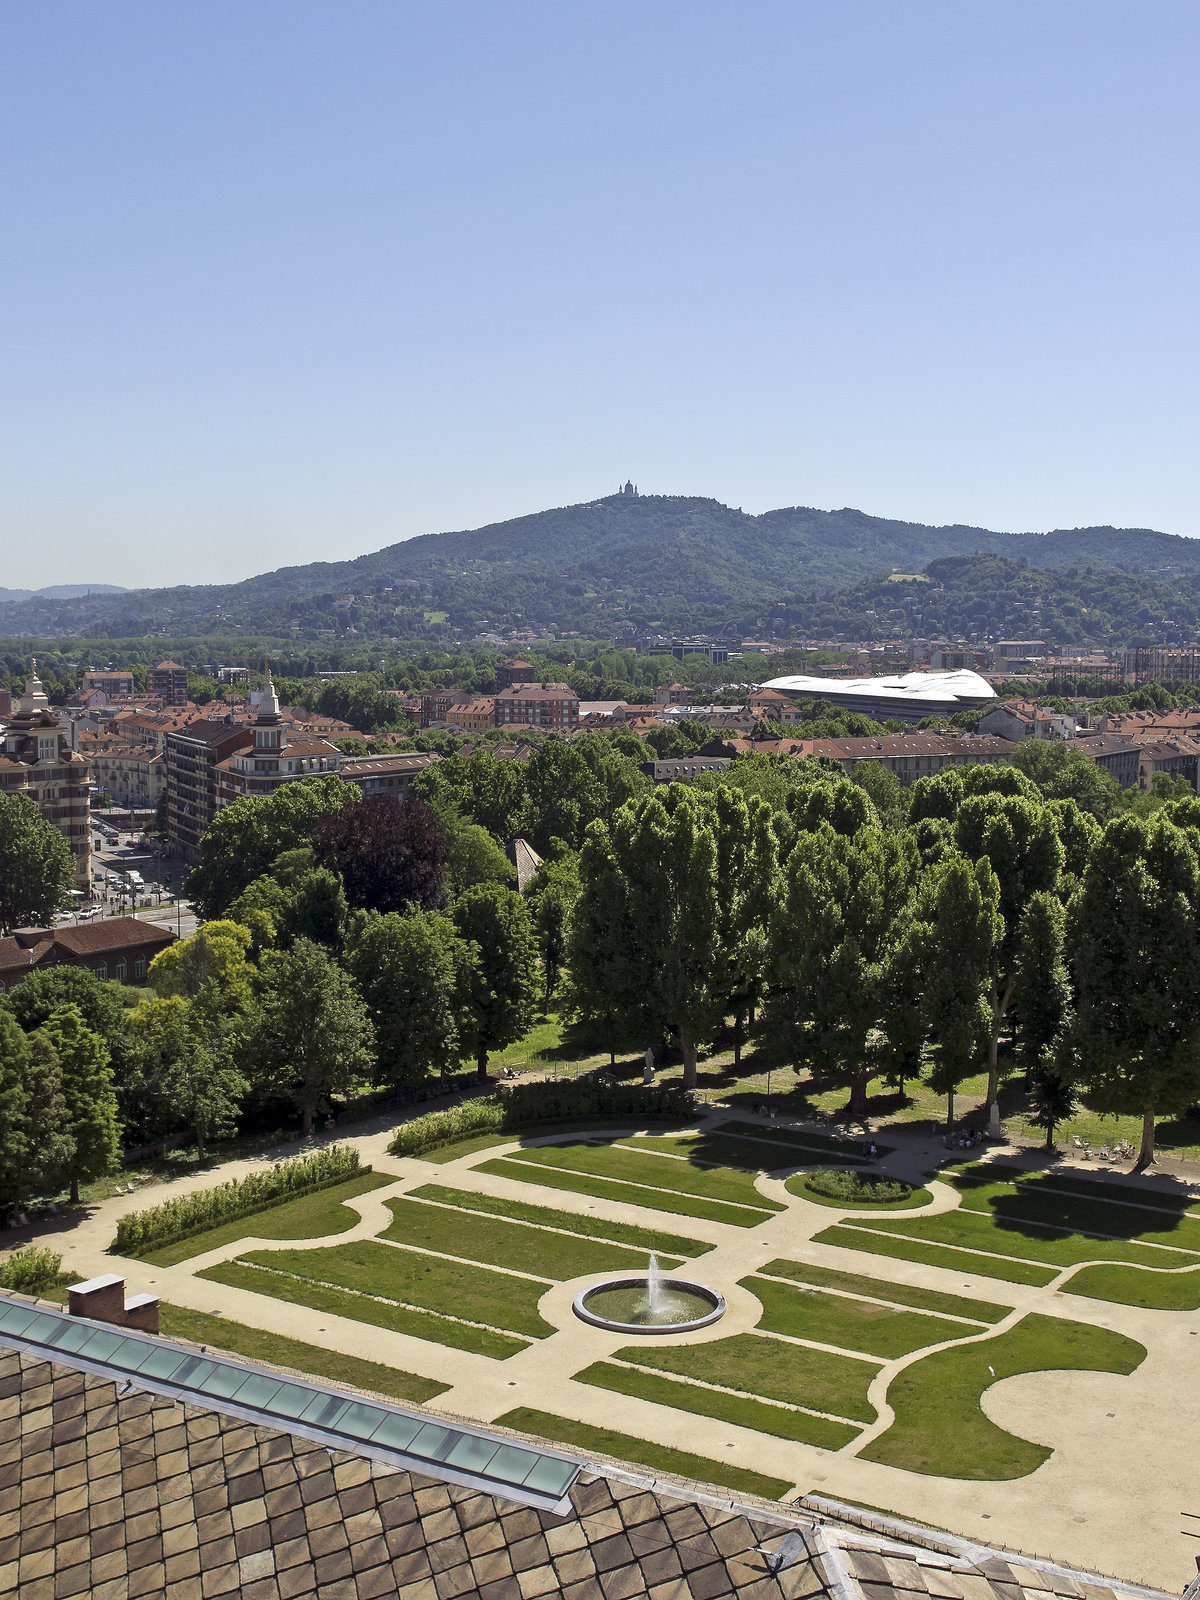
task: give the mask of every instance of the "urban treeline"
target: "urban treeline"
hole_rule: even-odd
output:
[[[241,799],[217,813],[187,887],[204,923],[151,963],[148,992],[106,983],[72,966],[33,973],[0,1002],[0,1204],[8,1209],[112,1171],[122,1150],[191,1135],[199,1152],[234,1130],[299,1120],[305,1130],[352,1094],[408,1091],[471,1066],[479,1073],[551,1007],[598,1050],[682,1056],[685,1085],[695,1083],[699,1056],[720,1040],[845,1089],[847,1113],[865,1114],[872,1080],[898,1086],[923,1078],[948,1101],[964,1078],[987,1069],[989,1104],[1011,1072],[1028,1082],[1034,1119],[1051,1136],[1082,1094],[1093,1107],[1143,1118],[1142,1160],[1152,1156],[1155,1117],[1182,1112],[1200,1098],[1200,802],[1168,784],[1133,798],[1067,748],[1028,741],[1009,765],[951,768],[905,789],[878,764],[862,763],[851,780],[829,763],[756,754],[688,783],[655,788],[617,736],[547,741],[523,763],[481,752],[431,765],[406,799],[367,797],[335,776],[291,783],[267,799]],[[503,843],[526,837],[544,860],[522,895]]]

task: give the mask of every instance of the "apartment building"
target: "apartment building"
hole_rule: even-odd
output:
[[[107,696],[120,695],[131,695],[135,692],[133,672],[121,669],[90,669],[83,673],[83,692],[99,690]]]
[[[398,754],[345,759],[339,773],[345,781],[355,783],[366,797],[382,794],[391,795],[401,800],[406,798],[412,783],[426,768],[441,759],[435,752],[407,752]]]
[[[89,773],[87,761],[74,750],[57,714],[51,708],[33,660],[25,688],[7,722],[0,764],[0,794],[23,794],[34,802],[45,820],[54,824],[67,840],[75,860],[76,883],[82,888],[90,885],[90,830]]]
[[[451,727],[477,733],[485,732],[495,726],[495,697],[481,697],[451,704],[446,710],[444,720]]]
[[[219,809],[243,797],[267,797],[286,783],[309,777],[333,775],[339,772],[346,758],[332,742],[319,738],[305,738],[292,742],[269,675],[252,727],[242,729],[248,739],[214,764],[215,809]]]
[[[574,691],[565,683],[521,683],[496,694],[494,723],[497,727],[521,724],[566,734],[572,733],[578,728],[579,700]]]
[[[216,812],[218,801],[218,766],[235,752],[254,743],[250,727],[224,719],[201,719],[165,733],[164,750],[168,836],[177,845],[185,860],[198,860],[200,842]]]
[[[502,690],[520,683],[535,681],[537,677],[537,669],[531,662],[520,658],[506,658],[497,662],[495,670],[495,685],[497,690]]]
[[[167,660],[159,663],[148,676],[148,687],[151,693],[160,698],[166,706],[183,706],[187,704],[187,669],[174,661]]]
[[[117,805],[142,809],[153,809],[157,806],[166,787],[166,763],[161,751],[149,745],[126,745],[103,739],[84,739],[79,748],[89,761],[92,783]]]

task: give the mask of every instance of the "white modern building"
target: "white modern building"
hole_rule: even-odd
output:
[[[946,716],[979,707],[996,698],[994,688],[973,670],[950,670],[915,671],[903,675],[842,679],[821,678],[799,675],[784,676],[767,681],[760,687],[775,690],[796,699],[821,699],[843,709],[857,711],[883,722],[893,718],[915,724],[928,717]]]

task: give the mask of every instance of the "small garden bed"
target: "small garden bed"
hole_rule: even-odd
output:
[[[919,1208],[930,1203],[932,1196],[930,1190],[872,1170],[821,1167],[809,1172],[798,1174],[786,1182],[788,1192],[813,1203],[843,1208],[854,1207],[868,1207],[873,1210],[902,1210]]]

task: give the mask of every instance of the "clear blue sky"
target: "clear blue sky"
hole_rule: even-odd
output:
[[[631,475],[646,492],[708,494],[751,511],[798,503],[1018,530],[1114,522],[1198,534],[1197,62],[1200,6],[1185,0],[458,0],[54,0],[0,0],[0,583],[219,581],[598,496]]]

